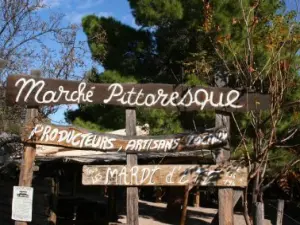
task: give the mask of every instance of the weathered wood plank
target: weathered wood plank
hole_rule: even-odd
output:
[[[235,166],[231,165],[224,167],[216,165],[142,165],[130,167],[125,165],[98,166],[92,165],[83,165],[82,185],[108,185],[143,186],[184,186],[190,184],[190,185],[232,187],[243,187],[247,186],[247,174],[248,172],[246,167]]]
[[[215,131],[199,133],[182,134],[155,136],[126,136],[92,132],[84,129],[71,126],[58,126],[43,124],[36,124],[34,128],[30,127],[30,126],[23,132],[22,139],[25,143],[32,143],[46,145],[60,146],[78,149],[95,150],[107,151],[130,152],[136,153],[141,152],[165,152],[188,151],[194,150],[215,148],[226,144],[227,136],[226,130],[221,128]],[[68,149],[64,149],[65,152]]]
[[[237,190],[233,190],[233,206],[232,211],[234,211],[234,207],[235,207],[239,200],[242,196],[243,194],[243,190],[239,190],[235,189]],[[219,225],[219,213],[218,211],[216,215],[215,213],[215,215],[212,221],[211,220],[211,225]],[[217,191],[220,192],[220,190]]]
[[[278,199],[277,210],[277,212],[276,225],[282,225],[283,223],[284,207],[284,200],[282,199]]]
[[[22,162],[20,168],[19,181],[18,186],[25,186],[29,187],[32,186],[33,172],[34,168],[34,164],[36,153],[35,144],[29,143],[25,143],[24,148],[24,150]],[[36,121],[38,114],[38,110],[36,109],[29,109],[27,110],[26,121],[27,123],[32,125],[36,123]],[[41,75],[41,71],[37,70],[32,70],[31,73],[36,78],[40,76]],[[28,223],[24,221],[15,221],[15,225],[27,225]]]
[[[270,108],[270,96],[253,93],[242,92],[226,88],[220,88],[208,87],[176,85],[154,83],[142,84],[121,84],[117,83],[111,84],[98,84],[64,80],[35,78],[30,76],[22,75],[8,76],[6,97],[8,105],[18,104],[30,107],[41,105],[74,104],[82,103],[93,104],[102,104],[117,105],[127,107],[142,107],[169,108],[179,110],[211,110],[220,109],[224,111],[234,111],[263,110]]]
[[[221,199],[223,200],[221,201],[219,201],[219,225],[234,225],[233,208],[233,189],[231,188],[222,188],[218,190],[218,198]]]
[[[138,225],[139,223],[138,219],[139,217],[139,213],[138,202],[139,198],[138,193],[138,188],[136,187],[127,187],[126,203],[127,219],[126,223],[132,225]],[[126,136],[135,136],[136,134],[136,113],[135,109],[126,109]],[[131,168],[137,165],[138,161],[137,154],[127,154],[127,168]]]

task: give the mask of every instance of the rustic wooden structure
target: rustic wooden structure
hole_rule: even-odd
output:
[[[250,110],[263,110],[269,108],[270,96],[226,88],[224,84],[217,87],[208,87],[162,84],[96,84],[72,81],[38,78],[31,76],[17,75],[8,77],[7,88],[7,105],[17,104],[35,107],[42,105],[77,104],[107,104],[127,107],[126,112],[126,136],[96,133],[73,127],[60,127],[49,124],[36,123],[27,125],[22,138],[25,145],[24,159],[26,166],[21,166],[20,185],[30,185],[32,178],[32,168],[35,156],[36,160],[61,162],[66,160],[79,162],[83,164],[96,163],[108,164],[113,161],[115,165],[84,165],[82,182],[90,188],[104,185],[127,186],[127,225],[138,225],[138,186],[160,185],[177,186],[185,187],[181,225],[185,223],[186,218],[187,197],[191,186],[217,186],[219,190],[219,224],[233,224],[233,208],[235,204],[234,196],[240,195],[240,191],[236,192],[230,187],[244,188],[247,184],[247,169],[239,165],[234,167],[230,161],[230,117],[229,112],[244,112]],[[165,136],[156,136],[136,137],[136,116],[134,107],[151,107],[186,111],[201,110],[222,110],[217,112],[215,129],[208,131],[189,134],[181,134]],[[48,220],[55,224],[57,220],[58,202],[64,180],[58,178],[57,173],[61,171],[56,169],[50,172],[53,179],[50,193],[52,197]],[[71,171],[71,165],[63,170],[73,172],[73,183],[72,198],[78,195],[78,188],[84,188],[78,185],[78,174],[81,174],[81,166],[75,166]],[[161,157],[166,160],[171,159],[181,160],[194,163],[191,165],[143,165],[139,162],[147,164],[150,159],[155,159],[154,163],[162,163]],[[109,197],[111,208],[115,207],[116,196],[114,190]],[[78,206],[74,205],[73,214],[73,220],[79,219]],[[204,165],[208,158],[217,165]],[[33,150],[26,155],[29,148]],[[200,166],[197,158],[202,160]],[[77,174],[73,171],[76,167]]]

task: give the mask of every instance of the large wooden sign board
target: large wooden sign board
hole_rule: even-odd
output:
[[[213,132],[196,133],[188,134],[180,134],[161,136],[125,136],[110,134],[93,132],[71,126],[56,126],[40,123],[33,128],[29,126],[24,131],[22,137],[23,142],[28,143],[32,143],[44,145],[60,146],[70,148],[70,150],[79,149],[106,151],[141,152],[166,152],[185,151],[216,148],[225,145],[227,140],[227,133],[225,129],[219,129]]]
[[[83,167],[82,182],[83,185],[109,185],[132,186],[176,186],[197,185],[201,186],[238,187],[247,187],[247,178],[248,172],[246,167],[235,166],[231,165],[226,167],[223,167],[216,165],[142,165],[130,167],[125,165],[115,165],[105,166],[85,165]]]
[[[169,108],[179,110],[210,110],[237,111],[260,110],[268,109],[270,104],[270,96],[264,95],[253,93],[244,93],[227,88],[202,87],[198,86],[191,87],[182,85],[175,85],[151,83],[145,84],[122,84],[118,83],[108,84],[100,84],[80,82],[64,80],[35,78],[30,76],[18,75],[8,77],[6,96],[8,105],[18,104],[33,107],[40,105],[77,104],[81,103],[94,104],[102,104],[117,105],[127,107],[142,107]]]

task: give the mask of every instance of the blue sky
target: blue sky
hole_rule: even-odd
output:
[[[44,0],[44,2],[48,7],[40,11],[41,17],[47,18],[50,12],[59,12],[65,14],[63,23],[70,23],[81,24],[81,18],[86,15],[93,14],[100,16],[107,17],[111,16],[128,25],[137,28],[138,26],[136,25],[130,9],[129,4],[127,0]],[[52,123],[58,124],[62,124],[66,123],[64,119],[64,113],[68,107],[76,108],[76,105],[67,106],[63,105],[59,109],[56,113],[50,116]],[[77,39],[81,41],[86,41],[86,37],[83,31],[81,29],[78,34]],[[88,70],[92,66],[90,54],[86,55],[87,64],[87,68],[84,69]],[[104,69],[99,65],[99,71]],[[79,75],[84,71],[78,70]]]
[[[111,16],[128,25],[137,28],[139,27],[136,25],[130,9],[129,4],[127,0],[44,0],[44,3],[49,6],[45,9],[40,10],[41,16],[45,18],[49,15],[50,12],[59,12],[65,14],[63,23],[72,23],[81,24],[81,18],[86,15],[93,14],[106,17]],[[61,106],[57,113],[50,116],[52,123],[61,124],[65,123],[64,117],[64,113],[68,106]],[[299,12],[299,0],[286,0],[288,10],[293,9]],[[79,41],[86,41],[86,37],[83,31],[81,29],[77,37]],[[90,54],[87,54],[86,57],[87,62],[87,66],[86,70],[90,69],[92,65]],[[78,70],[79,76],[84,72],[79,70]],[[99,65],[99,71],[104,69]],[[76,105],[72,105],[71,108],[76,108]],[[299,14],[297,18],[300,18]]]

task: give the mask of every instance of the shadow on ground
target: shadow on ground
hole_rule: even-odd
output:
[[[151,220],[163,223],[169,224],[173,224],[175,225],[180,224],[180,219],[181,215],[167,215],[165,206],[157,206],[150,204],[146,202],[139,202],[139,214],[140,218],[151,219]],[[215,214],[213,213],[200,212],[188,209],[187,214],[186,225],[195,225],[193,224],[210,225],[209,221],[211,221]],[[125,208],[121,215],[126,215]]]

